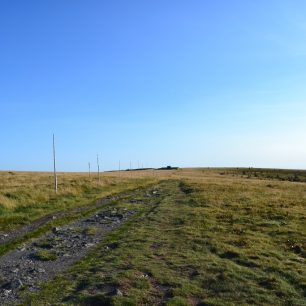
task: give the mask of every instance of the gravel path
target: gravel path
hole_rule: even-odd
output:
[[[0,305],[11,305],[19,301],[19,293],[24,290],[31,292],[38,291],[40,283],[51,279],[85,256],[88,252],[104,238],[106,234],[122,224],[135,214],[135,211],[126,209],[106,208],[102,209],[93,215],[79,220],[61,227],[56,228],[32,242],[22,245],[17,249],[8,253],[0,258]],[[159,195],[153,190],[144,194],[143,200],[130,200],[129,203],[140,204],[151,204],[154,197]],[[99,201],[99,205],[104,204],[104,201]],[[108,248],[112,248],[111,244]]]
[[[14,230],[10,232],[0,232],[0,245],[7,243],[23,236],[30,232],[34,231],[39,228],[43,226],[54,219],[58,219],[63,218],[68,215],[72,213],[79,213],[84,212],[89,209],[93,209],[93,208],[102,206],[108,204],[113,201],[120,198],[119,194],[118,196],[106,197],[97,201],[95,205],[87,205],[66,211],[61,211],[52,213],[35,220],[30,224],[21,227]]]
[[[101,211],[90,217],[59,228],[53,228],[52,232],[45,235],[34,242],[18,248],[18,249],[7,254],[0,259],[0,280],[1,284],[0,295],[0,304],[9,303],[17,300],[19,291],[25,288],[30,291],[35,291],[38,287],[39,282],[47,280],[54,277],[58,272],[63,271],[64,267],[68,267],[77,260],[85,256],[89,249],[93,247],[102,240],[105,234],[117,227],[135,213],[132,211],[125,211],[119,212],[116,210]]]

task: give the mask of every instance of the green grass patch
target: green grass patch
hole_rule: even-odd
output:
[[[36,260],[45,261],[55,261],[57,258],[57,256],[55,252],[46,250],[38,250],[33,256]]]
[[[159,305],[305,305],[306,290],[305,249],[305,208],[306,198],[305,185],[285,182],[275,182],[273,188],[268,187],[265,181],[240,178],[216,177],[200,177],[193,174],[179,180],[164,181],[158,188],[161,198],[156,197],[150,205],[132,204],[126,198],[126,203],[118,202],[115,207],[122,208],[127,206],[137,208],[138,213],[121,227],[110,233],[102,243],[88,256],[52,281],[44,285],[41,292],[24,298],[26,302],[30,300],[32,305],[52,304],[100,305]]]
[[[96,235],[97,231],[98,230],[94,227],[89,227],[84,230],[84,234],[88,235],[92,235],[92,236]]]

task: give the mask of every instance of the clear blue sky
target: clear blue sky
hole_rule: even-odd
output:
[[[56,134],[59,171],[86,171],[88,162],[95,163],[97,153],[101,154],[102,169],[106,170],[118,167],[119,159],[123,167],[128,167],[130,161],[148,166],[176,165],[181,166],[246,166],[296,168],[306,168],[306,2],[291,0],[221,0],[217,1],[191,0],[132,0],[90,1],[69,0],[21,1],[1,0],[0,5],[0,103],[1,109],[0,133],[1,139],[0,170],[52,170],[52,132]]]

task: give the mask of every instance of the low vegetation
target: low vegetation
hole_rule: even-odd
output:
[[[152,206],[142,206],[137,202],[116,203],[118,207],[137,207],[138,213],[133,219],[109,235],[92,253],[69,270],[44,286],[38,294],[24,298],[34,305],[74,304],[79,305],[244,305],[306,305],[306,269],[305,265],[306,249],[306,184],[275,180],[242,178],[228,174],[220,174],[219,170],[180,170],[168,173],[168,179],[159,186],[160,202]]]
[[[230,168],[223,171],[221,171],[220,174],[227,175],[239,176],[249,178],[266,179],[282,181],[301,182],[306,182],[306,171],[302,170],[291,170],[269,169],[247,168]]]
[[[51,173],[9,172],[0,172],[0,231],[10,231],[22,225],[28,224],[38,218],[57,211],[62,211],[92,203],[97,199],[112,194],[137,187],[155,180],[151,177],[147,177],[134,174],[131,176],[126,175],[116,176],[107,175],[101,176],[101,183],[98,183],[96,177],[89,178],[87,174],[81,173],[59,173],[59,191],[56,195],[53,189],[53,177]]]
[[[36,259],[42,261],[53,261],[57,259],[57,257],[56,253],[52,252],[53,251],[44,250],[40,250],[36,252],[34,256],[35,258]]]
[[[97,231],[98,230],[94,227],[89,227],[85,229],[84,232],[86,235],[95,235]]]

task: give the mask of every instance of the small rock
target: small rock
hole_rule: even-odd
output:
[[[86,243],[85,246],[86,247],[88,248],[94,246],[94,244],[92,243]]]
[[[4,296],[8,297],[12,292],[12,290],[4,290],[4,292],[3,290]]]
[[[22,252],[26,250],[27,249],[23,246],[19,247],[18,246],[18,250]]]
[[[52,230],[53,233],[55,234],[59,233],[60,229],[59,227],[53,227]]]
[[[115,295],[119,296],[123,296],[123,293],[117,288],[115,291]]]
[[[19,279],[15,280],[13,280],[10,284],[10,288],[13,289],[18,289],[22,287],[23,285],[22,281]]]

